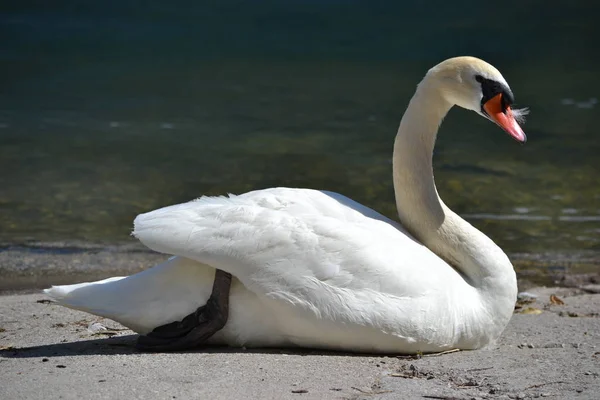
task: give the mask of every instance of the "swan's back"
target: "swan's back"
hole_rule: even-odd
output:
[[[388,291],[397,295],[418,296],[417,290],[428,290],[437,279],[441,281],[457,274],[428,249],[416,241],[398,224],[378,213],[339,195],[314,190],[278,188],[247,193],[239,196],[221,197],[204,197],[194,201],[160,209],[138,216],[135,221],[134,235],[151,249],[168,254],[186,257],[231,273],[251,289],[263,279],[281,280],[282,276],[295,280],[312,277],[329,284],[355,290],[366,289]],[[373,283],[383,274],[390,274],[380,283]]]

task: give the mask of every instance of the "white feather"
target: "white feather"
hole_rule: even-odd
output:
[[[526,117],[530,112],[529,108],[522,108],[518,109],[512,109],[513,116],[516,121],[521,124],[524,124],[526,121]]]

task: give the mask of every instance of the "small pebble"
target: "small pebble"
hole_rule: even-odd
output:
[[[490,388],[488,393],[491,394],[498,394],[500,390],[500,388],[496,386]]]
[[[528,344],[527,347],[530,348],[534,348],[534,345],[532,344]]]
[[[42,362],[47,362],[50,360],[48,358],[44,358],[43,357]]]
[[[552,343],[544,345],[544,348],[564,348],[565,346],[565,344],[564,343],[558,344],[560,343]]]
[[[97,322],[93,322],[95,323],[90,323],[87,328],[87,330],[91,333],[95,334],[103,331],[107,331],[109,329],[108,328],[101,324]]]
[[[538,298],[538,295],[532,293],[526,292],[521,292],[517,294],[517,298],[520,300],[530,300]],[[519,212],[518,210],[517,212]]]

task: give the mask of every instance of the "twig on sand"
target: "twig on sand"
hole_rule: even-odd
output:
[[[450,349],[452,350],[441,351],[443,352],[427,354],[423,355],[423,357],[435,357],[443,355],[453,353],[462,351],[459,349]]]
[[[533,385],[527,387],[523,390],[533,389],[531,388],[538,388],[547,385],[553,384],[566,383],[565,381],[552,381],[554,382],[549,382]]]
[[[447,354],[462,351],[459,349],[452,349],[444,351],[436,353],[424,354],[420,352],[416,353],[418,354],[408,355],[402,355],[396,356],[396,358],[401,359],[406,359],[410,360],[419,359],[425,357],[435,357]]]
[[[461,398],[453,396],[444,396],[426,395],[421,396],[424,398],[440,400],[464,400],[464,398]]]

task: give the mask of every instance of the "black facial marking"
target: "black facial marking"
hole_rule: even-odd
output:
[[[502,111],[505,112],[508,107],[514,103],[514,97],[512,91],[507,87],[503,84],[497,81],[485,78],[478,74],[475,78],[481,85],[483,96],[481,102],[481,110],[485,113],[483,106],[485,103],[497,95],[502,93]]]

